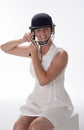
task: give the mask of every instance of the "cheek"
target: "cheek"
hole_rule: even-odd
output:
[[[40,37],[41,39],[41,33],[37,33],[36,35],[35,33],[35,37],[39,39]]]

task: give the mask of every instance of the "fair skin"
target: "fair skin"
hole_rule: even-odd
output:
[[[41,65],[41,61],[39,60],[38,53],[38,45],[33,41],[32,41],[31,37],[31,33],[26,33],[23,37],[22,39],[21,39],[10,41],[2,45],[1,44],[1,49],[7,53],[14,55],[25,57],[31,58],[38,80],[41,86],[41,87],[45,87],[45,85],[49,83],[55,79],[56,79],[66,66],[67,64],[68,59],[68,55],[66,51],[64,50],[59,51],[55,56],[50,66],[46,72],[43,67]],[[42,117],[33,117],[23,116],[18,119],[14,126],[14,130],[52,130],[53,128],[53,126],[46,118]],[[35,35],[39,41],[43,41],[48,39],[51,34],[51,28],[49,27],[46,27],[44,28],[35,29],[35,31],[34,29]],[[50,47],[52,43],[51,39],[48,44],[44,46],[41,47],[42,56],[46,54]],[[30,42],[32,43],[28,46],[19,46],[25,42]],[[31,53],[31,56],[29,56],[29,53]]]

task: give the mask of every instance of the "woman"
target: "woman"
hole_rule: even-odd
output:
[[[66,51],[61,48],[56,47],[54,43],[53,42],[52,38],[54,35],[55,26],[53,23],[51,16],[45,13],[41,13],[34,15],[31,21],[31,27],[29,27],[31,31],[30,33],[26,33],[22,39],[21,39],[10,41],[2,45],[1,44],[1,49],[7,53],[19,56],[28,57],[26,58],[31,58],[30,72],[35,79],[36,80],[35,87],[33,91],[29,96],[27,100],[25,105],[21,106],[21,115],[19,119],[16,122],[14,126],[14,130],[52,130],[60,125],[66,120],[67,120],[72,113],[73,111],[73,106],[69,97],[64,87],[64,75],[68,60],[68,55]],[[25,42],[30,42],[30,46],[22,46],[21,44]]]

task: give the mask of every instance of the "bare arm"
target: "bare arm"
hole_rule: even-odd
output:
[[[13,49],[22,43],[25,42],[24,39],[16,39],[18,40],[13,40],[8,42],[1,45],[1,49],[6,52],[7,52]]]
[[[36,73],[37,76],[39,81],[40,85],[43,86],[47,84],[57,78],[59,74],[60,74],[67,64],[68,59],[68,55],[67,52],[62,50],[63,51],[58,52],[54,59],[53,60],[52,64],[51,65],[47,71],[44,70],[41,65],[38,57],[32,59],[33,61],[34,66]]]
[[[20,39],[9,41],[8,42],[1,45],[1,49],[5,52],[9,54],[20,56],[27,57],[29,56],[29,47],[27,46],[19,46],[23,43],[26,42],[30,42],[28,38],[28,34],[26,33],[22,39]]]

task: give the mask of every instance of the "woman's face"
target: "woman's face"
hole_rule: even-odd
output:
[[[35,34],[35,38],[36,36],[39,41],[44,41],[48,39],[50,37],[51,33],[51,28],[49,27],[44,27],[46,28],[42,28],[36,29],[34,30]]]

